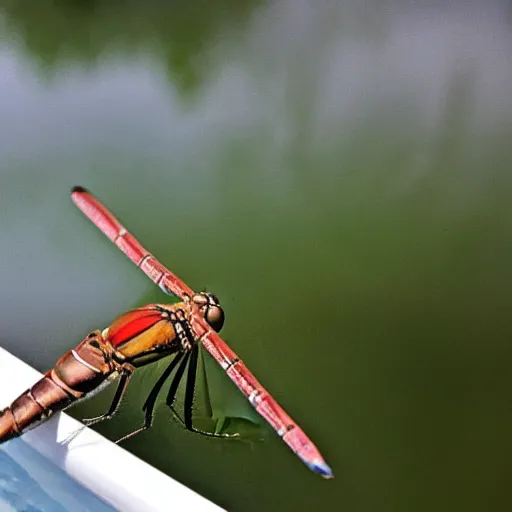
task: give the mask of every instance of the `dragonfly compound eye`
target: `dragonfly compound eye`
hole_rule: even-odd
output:
[[[224,318],[224,313],[221,307],[217,306],[209,306],[206,311],[205,319],[210,326],[217,332],[221,330],[223,326],[225,317]]]

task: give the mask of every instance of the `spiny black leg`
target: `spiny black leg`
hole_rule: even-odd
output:
[[[113,398],[110,406],[108,410],[103,414],[99,416],[92,418],[83,419],[82,422],[84,425],[89,426],[100,422],[107,419],[111,419],[115,415],[118,410],[131,378],[132,372],[127,371],[123,373],[122,372],[118,386]]]
[[[167,396],[166,403],[171,407],[174,402],[179,385],[184,373],[185,369],[190,357],[190,352],[188,352],[178,368],[178,369],[173,379]]]
[[[100,416],[92,418],[83,419],[82,421],[87,427],[107,419],[111,419],[117,412],[122,401],[122,399],[126,391],[132,375],[135,368],[138,368],[154,362],[151,360],[144,360],[136,364],[124,366],[117,389],[110,406],[107,412]]]
[[[142,411],[153,410],[159,393],[161,390],[165,382],[168,378],[176,366],[183,356],[183,352],[179,352],[163,373],[155,384],[151,391],[142,408]]]
[[[190,362],[188,367],[184,405],[184,421],[185,427],[189,430],[193,430],[192,421],[193,410],[194,394],[197,374],[198,347],[196,343],[191,351]]]
[[[182,419],[173,406],[176,393],[177,385],[175,390],[174,390],[170,389],[169,394],[167,399],[167,403],[182,426],[192,432],[211,437],[231,438],[238,437],[240,434],[219,434],[200,430],[194,427],[192,423],[193,407],[197,372],[198,352],[199,348],[197,344],[195,344],[192,349],[190,355],[190,361],[187,373],[187,377],[184,404],[184,419]],[[171,394],[171,390],[174,392]]]
[[[115,441],[118,444],[144,431],[152,426],[154,415],[153,413],[158,395],[165,382],[172,372],[177,364],[183,356],[183,352],[179,352],[174,358],[155,384],[147,398],[142,408],[145,413],[145,417],[143,426]]]

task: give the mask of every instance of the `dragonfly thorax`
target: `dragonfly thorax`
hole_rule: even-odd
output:
[[[200,312],[206,321],[216,332],[220,332],[223,326],[225,317],[224,312],[216,296],[207,292],[201,292],[194,295],[192,299],[194,303],[198,306]]]

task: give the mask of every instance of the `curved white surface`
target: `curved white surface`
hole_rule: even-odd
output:
[[[62,469],[86,488],[120,511],[137,512],[164,511],[186,509],[194,511],[219,511],[224,510],[123,449],[64,413],[60,413],[50,420],[25,434],[23,440]],[[0,411],[41,377],[40,373],[5,350],[0,347]],[[70,442],[70,436],[80,431]]]

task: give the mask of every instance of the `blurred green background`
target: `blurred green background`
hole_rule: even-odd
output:
[[[166,298],[83,218],[69,200],[69,188],[80,183],[94,191],[157,256],[195,289],[207,289],[220,297],[228,317],[222,335],[317,444],[337,475],[331,482],[314,475],[267,429],[265,442],[233,442],[208,439],[188,433],[173,422],[165,405],[158,408],[154,429],[126,443],[127,449],[229,510],[464,511],[511,510],[512,451],[511,361],[512,249],[512,10],[509,2],[416,3],[404,1],[344,2],[193,0],[187,2],[55,1],[23,2],[0,0],[0,345],[43,371],[94,328],[104,328],[120,313],[138,304]],[[114,440],[139,424],[144,394],[160,371],[149,368],[138,375],[118,418],[97,429]],[[79,417],[101,413],[112,390],[73,411]]]

